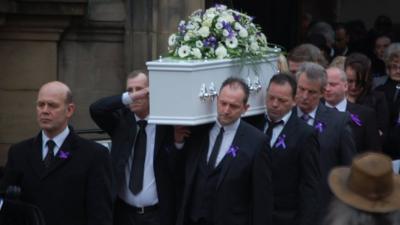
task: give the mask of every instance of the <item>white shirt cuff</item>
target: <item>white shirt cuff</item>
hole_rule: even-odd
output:
[[[182,143],[176,143],[175,141],[175,147],[179,150],[183,148],[184,144],[184,142]]]
[[[133,103],[133,101],[129,94],[129,92],[124,92],[122,95],[122,102],[124,105],[128,105]]]

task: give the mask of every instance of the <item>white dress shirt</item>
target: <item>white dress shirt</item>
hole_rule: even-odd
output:
[[[54,156],[57,155],[58,152],[63,143],[69,134],[70,132],[68,125],[62,132],[50,140],[52,140],[55,142],[55,146],[53,150],[54,152]],[[45,132],[43,130],[42,133],[42,160],[43,158],[43,161],[46,156],[48,151],[47,142],[50,138],[46,136]]]
[[[347,101],[345,97],[344,99],[335,106],[332,105],[327,102],[325,102],[325,105],[330,108],[335,108],[339,111],[342,112],[346,112],[347,105]]]
[[[315,121],[316,112],[318,108],[318,105],[316,108],[309,113],[308,114],[310,118],[307,122],[308,125],[313,126]],[[298,106],[297,109],[297,114],[300,119],[305,113],[304,114]]]
[[[269,143],[271,147],[273,146],[283,129],[290,117],[292,113],[291,109],[289,112],[282,117],[283,124],[280,124],[274,127],[272,131],[272,136]],[[269,126],[268,120],[264,127],[264,133],[265,133]],[[267,114],[266,116],[270,122],[271,121]],[[279,121],[274,121],[277,122]]]
[[[156,125],[148,123],[145,129],[146,131],[146,152],[144,168],[143,187],[141,191],[136,195],[133,194],[129,188],[130,175],[133,161],[134,150],[133,148],[132,152],[129,157],[128,162],[125,167],[125,181],[121,188],[119,192],[119,197],[129,204],[136,207],[143,207],[150,206],[154,205],[158,203],[158,199],[156,183],[154,172],[154,153],[155,141]],[[136,121],[142,120],[135,115]],[[137,130],[139,130],[139,126],[137,124]],[[147,118],[144,119],[147,120]]]
[[[216,161],[216,166],[220,163],[228,151],[232,144],[235,135],[237,131],[238,127],[240,123],[240,118],[233,123],[229,125],[225,126],[223,126],[224,130],[222,142],[218,154]],[[211,130],[209,134],[209,144],[207,158],[207,163],[211,155],[212,149],[213,147],[219,132],[222,126],[217,120],[215,124]]]

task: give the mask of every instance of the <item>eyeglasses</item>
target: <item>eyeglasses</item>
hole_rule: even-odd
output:
[[[398,64],[391,64],[390,67],[390,69],[396,71],[396,70],[400,70],[400,65]]]

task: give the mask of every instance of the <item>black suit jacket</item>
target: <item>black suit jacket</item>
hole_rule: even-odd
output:
[[[400,116],[400,95],[398,96],[396,101],[394,101],[394,96],[396,89],[396,87],[400,82],[397,82],[389,78],[384,84],[376,88],[377,91],[381,91],[387,101],[389,113],[390,113],[389,120],[387,139],[385,141],[384,148],[384,152],[386,153],[394,159],[400,158],[399,132],[400,126],[398,121]]]
[[[21,176],[15,182],[9,183],[5,179],[3,186],[13,185],[17,185],[21,187],[21,200],[36,206],[42,211],[47,225],[112,225],[112,204],[111,183],[112,175],[109,154],[106,148],[98,144],[75,135],[72,130],[60,148],[55,159],[49,169],[45,169],[42,159],[42,137],[41,133],[36,137],[11,146],[6,167],[5,178],[11,173],[16,173]],[[60,156],[62,150],[65,154]]]
[[[376,91],[371,91],[357,99],[356,104],[360,104],[371,108],[375,111],[376,118],[378,129],[384,134],[380,136],[381,142],[381,144],[385,142],[387,137],[389,133],[389,124],[391,112],[389,102],[385,97],[385,94],[380,91],[382,89],[378,88],[377,87]]]
[[[378,131],[376,117],[374,110],[368,107],[362,105],[356,104],[349,102],[348,101],[346,109],[351,115],[351,121],[350,126],[351,126],[354,139],[356,145],[357,153],[368,151],[381,151],[381,141],[379,137],[379,133]]]
[[[215,225],[257,225],[267,225],[271,224],[272,200],[271,165],[267,153],[267,147],[264,135],[256,129],[245,122],[241,121],[232,143],[238,150],[236,155],[230,154],[225,155],[220,176],[218,180],[215,200],[214,205]],[[186,142],[183,150],[186,154],[185,174],[185,180],[182,205],[178,215],[177,225],[183,225],[187,224],[190,210],[189,208],[191,196],[196,174],[200,160],[202,150],[207,147],[210,129],[213,124],[209,124],[204,126],[200,126],[198,130],[192,131],[192,135]]]
[[[99,127],[108,133],[112,141],[111,158],[112,156],[112,165],[116,183],[114,186],[114,197],[116,197],[118,191],[124,183],[125,175],[125,168],[134,145],[137,131],[137,125],[134,114],[122,102],[121,95],[102,98],[90,106],[90,113],[93,119]],[[171,225],[175,223],[176,212],[177,208],[176,203],[176,189],[175,184],[176,178],[173,174],[175,167],[174,143],[173,135],[174,133],[172,126],[161,126],[157,125],[154,149],[154,172],[161,215],[161,221],[166,225]]]
[[[318,135],[318,139],[320,146],[320,155],[319,159],[322,177],[321,194],[321,204],[322,216],[324,215],[332,196],[327,180],[329,173],[333,167],[351,164],[352,159],[356,153],[356,148],[351,129],[349,124],[350,122],[349,114],[328,108],[324,104],[320,103],[317,109],[314,122],[314,127],[317,131]],[[317,128],[322,126],[322,129]]]
[[[270,152],[272,163],[273,190],[274,196],[273,225],[290,225],[294,224],[307,225],[316,224],[318,215],[319,193],[321,179],[321,175],[319,163],[319,146],[315,130],[297,117],[296,113],[292,111],[292,114],[278,137],[284,137],[286,148],[278,144],[278,139],[274,144]],[[248,118],[248,121],[261,130],[264,129],[266,122],[265,115],[260,115],[254,117]]]

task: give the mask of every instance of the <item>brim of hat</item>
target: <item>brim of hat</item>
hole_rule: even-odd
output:
[[[363,210],[369,212],[382,213],[386,213],[394,211],[400,209],[400,177],[398,176],[394,175],[394,189],[392,193],[388,196],[380,200],[376,201],[371,200],[360,195],[347,188],[347,181],[350,174],[350,167],[337,167],[331,171],[328,181],[332,191],[336,197],[345,203],[358,209]]]

